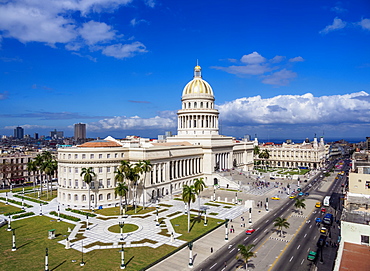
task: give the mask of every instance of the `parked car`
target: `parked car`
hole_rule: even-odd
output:
[[[320,208],[321,206],[321,202],[316,202],[315,206],[316,208]]]
[[[326,208],[322,207],[321,210],[322,213],[325,213],[326,212]]]
[[[246,229],[246,234],[249,235],[250,235],[255,232],[255,229],[248,229],[247,231]]]
[[[327,232],[327,228],[325,227],[321,227],[320,232],[321,233],[326,234]]]
[[[310,251],[308,254],[307,259],[311,261],[315,261],[317,254],[318,253],[314,251]]]

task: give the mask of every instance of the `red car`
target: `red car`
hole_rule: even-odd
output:
[[[326,212],[326,208],[323,207],[321,210],[322,213],[325,213]]]
[[[247,231],[246,229],[246,234],[249,235],[253,233],[254,231],[255,233],[255,229],[248,229]]]

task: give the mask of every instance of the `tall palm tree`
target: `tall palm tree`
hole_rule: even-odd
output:
[[[30,174],[32,171],[33,175],[34,179],[33,178],[34,189],[34,193],[36,193],[36,173],[38,170],[37,166],[35,162],[35,161],[30,160],[27,164],[27,170]]]
[[[94,178],[96,175],[94,172],[92,167],[87,167],[89,168],[82,168],[80,176],[82,177],[83,175],[83,180],[88,186],[88,190],[89,206],[89,210],[91,210],[90,201],[91,201],[90,194],[90,185],[93,180],[93,176]]]
[[[152,169],[152,165],[149,160],[144,160],[142,161],[138,161],[142,163],[140,165],[141,169],[141,173],[144,173],[144,175],[142,183],[143,189],[143,207],[145,210],[145,189],[146,173],[151,171]]]
[[[203,178],[199,178],[201,179],[194,179],[194,185],[195,191],[197,195],[198,199],[199,213],[200,211],[200,195],[199,197],[201,190],[202,192],[205,187],[206,186],[203,180]]]
[[[45,160],[42,165],[43,170],[45,173],[49,178],[47,178],[47,199],[49,195],[49,180],[51,184],[52,187],[52,183],[51,181],[53,176],[57,170],[57,161],[55,160],[49,159],[51,160]],[[51,188],[51,192],[52,194],[52,190]]]
[[[258,145],[256,146],[254,146],[253,152],[255,156],[259,155],[260,151],[260,149]]]
[[[248,262],[252,257],[256,257],[256,253],[255,253],[251,251],[255,245],[253,244],[251,244],[247,246],[240,244],[238,246],[238,253],[236,257],[237,259],[242,258],[242,259],[245,264],[245,269],[249,268],[248,267]]]
[[[280,232],[280,238],[282,235],[282,229],[284,228],[288,228],[290,227],[290,223],[284,218],[278,217],[274,220],[275,224],[274,222],[274,227],[278,227],[277,228]]]
[[[37,154],[37,155],[34,159],[35,165],[37,166],[39,174],[38,174],[39,176],[40,177],[36,179],[40,179],[39,178],[41,179],[37,181],[40,181],[40,193],[42,196],[42,179],[43,181],[42,175],[42,171],[41,167],[43,162],[43,158],[41,154]]]
[[[121,216],[123,211],[122,202],[122,198],[125,197],[126,197],[128,189],[127,185],[123,182],[117,182],[117,185],[114,190],[115,192],[115,196],[120,196],[120,214]]]
[[[306,199],[295,198],[295,202],[294,207],[298,209],[305,209],[306,206],[304,202],[305,200]]]
[[[188,232],[190,232],[190,204],[191,202],[195,202],[195,194],[196,196],[195,188],[193,185],[189,186],[184,184],[182,194],[182,199],[187,206],[188,210]]]
[[[133,188],[133,204],[135,207],[135,212],[136,214],[135,195],[135,188],[139,179],[140,179],[140,174],[141,170],[139,166],[136,164],[130,164],[129,162],[125,161],[121,161],[121,168],[124,173],[126,179],[130,181],[129,185],[131,184]]]

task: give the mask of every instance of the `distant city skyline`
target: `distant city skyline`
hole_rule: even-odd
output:
[[[86,137],[96,137],[136,135],[144,137],[155,137],[168,131],[177,134],[177,112],[181,107],[182,88],[192,79],[193,69],[198,59],[204,79],[213,87],[216,100],[215,104],[220,113],[220,133],[237,137],[257,134],[259,138],[313,138],[315,134],[329,138],[364,138],[368,135],[370,120],[370,49],[370,2],[365,0],[347,2],[329,1],[275,1],[253,2],[234,0],[227,2],[203,1],[111,0],[75,1],[16,0],[0,4],[0,135],[12,135],[17,126],[24,128],[24,134],[48,135],[53,130],[64,131],[65,136],[73,136],[73,124],[81,122],[87,124]]]

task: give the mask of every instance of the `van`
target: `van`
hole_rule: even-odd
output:
[[[321,202],[316,202],[315,206],[316,208],[320,208],[321,206]]]

